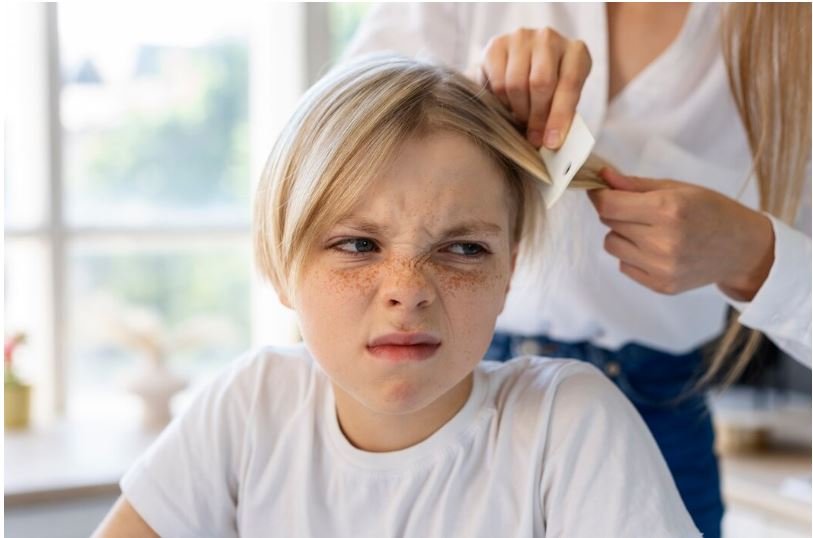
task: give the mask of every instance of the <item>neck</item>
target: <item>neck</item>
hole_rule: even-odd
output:
[[[350,443],[359,449],[371,452],[387,452],[401,450],[417,444],[428,438],[456,415],[465,404],[469,397],[473,386],[473,375],[471,372],[466,378],[445,394],[424,408],[414,412],[398,415],[375,413],[334,384],[333,388],[335,396],[337,416],[341,430]]]

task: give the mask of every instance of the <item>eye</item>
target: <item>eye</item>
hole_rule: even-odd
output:
[[[333,248],[343,252],[356,255],[369,253],[371,252],[375,252],[378,248],[376,244],[372,239],[356,237],[357,238],[351,238],[345,239],[333,245]]]
[[[475,258],[487,254],[488,252],[482,245],[475,243],[455,243],[446,248],[446,250],[454,254],[470,258]]]

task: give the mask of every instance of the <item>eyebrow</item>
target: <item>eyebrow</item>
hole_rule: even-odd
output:
[[[502,233],[503,229],[499,225],[486,221],[478,219],[471,219],[459,223],[441,232],[440,237],[441,240],[453,237],[468,236],[480,234],[493,235],[498,235]],[[386,235],[391,230],[385,225],[380,225],[365,219],[349,217],[341,220],[336,224],[349,227],[361,232],[373,235]]]

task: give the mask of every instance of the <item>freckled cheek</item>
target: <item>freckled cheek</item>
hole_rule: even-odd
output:
[[[324,269],[312,274],[307,285],[311,286],[307,293],[311,298],[310,304],[312,308],[316,307],[331,315],[341,315],[342,319],[353,320],[356,315],[360,315],[369,303],[371,295],[373,294],[378,276],[378,270],[374,267],[365,267],[363,268],[341,269]]]
[[[504,294],[507,283],[507,272],[496,269],[480,269],[468,271],[457,271],[440,267],[436,272],[439,285],[444,293],[451,298],[464,302],[482,304],[488,304],[493,303],[495,297],[500,297]]]
[[[333,269],[326,272],[326,283],[332,290],[335,295],[342,300],[362,299],[366,301],[374,291],[380,272],[380,268],[376,266],[363,267],[343,270],[337,269]]]
[[[447,308],[451,310],[450,315],[461,337],[483,335],[490,338],[490,331],[493,327],[494,322],[501,309],[507,283],[508,273],[497,270],[477,270],[466,272],[439,271],[438,280]]]
[[[369,336],[371,306],[380,274],[380,269],[373,266],[356,266],[342,268],[330,267],[322,268],[317,272],[310,295],[309,313],[311,316],[309,346],[334,381],[339,381],[347,388],[357,386],[363,377],[359,368],[358,357]]]

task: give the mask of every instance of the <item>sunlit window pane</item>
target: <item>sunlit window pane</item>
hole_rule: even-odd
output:
[[[66,215],[70,225],[114,225],[135,226],[194,223],[219,224],[245,224],[249,221],[248,130],[248,12],[229,5],[196,5],[192,14],[188,6],[168,4],[78,4],[59,5],[60,49],[63,81],[61,93]]]
[[[358,25],[371,6],[369,3],[359,3],[333,2],[328,4],[329,13],[328,13],[331,37],[331,56],[334,61],[338,59],[344,48],[349,42],[355,32]]]
[[[247,240],[213,244],[205,242],[167,244],[160,247],[141,247],[135,243],[116,246],[104,243],[79,244],[72,249],[69,258],[70,385],[69,414],[86,419],[101,412],[132,414],[137,405],[125,387],[138,368],[157,361],[164,362],[170,371],[191,383],[215,372],[248,348],[250,340],[250,252]]]

